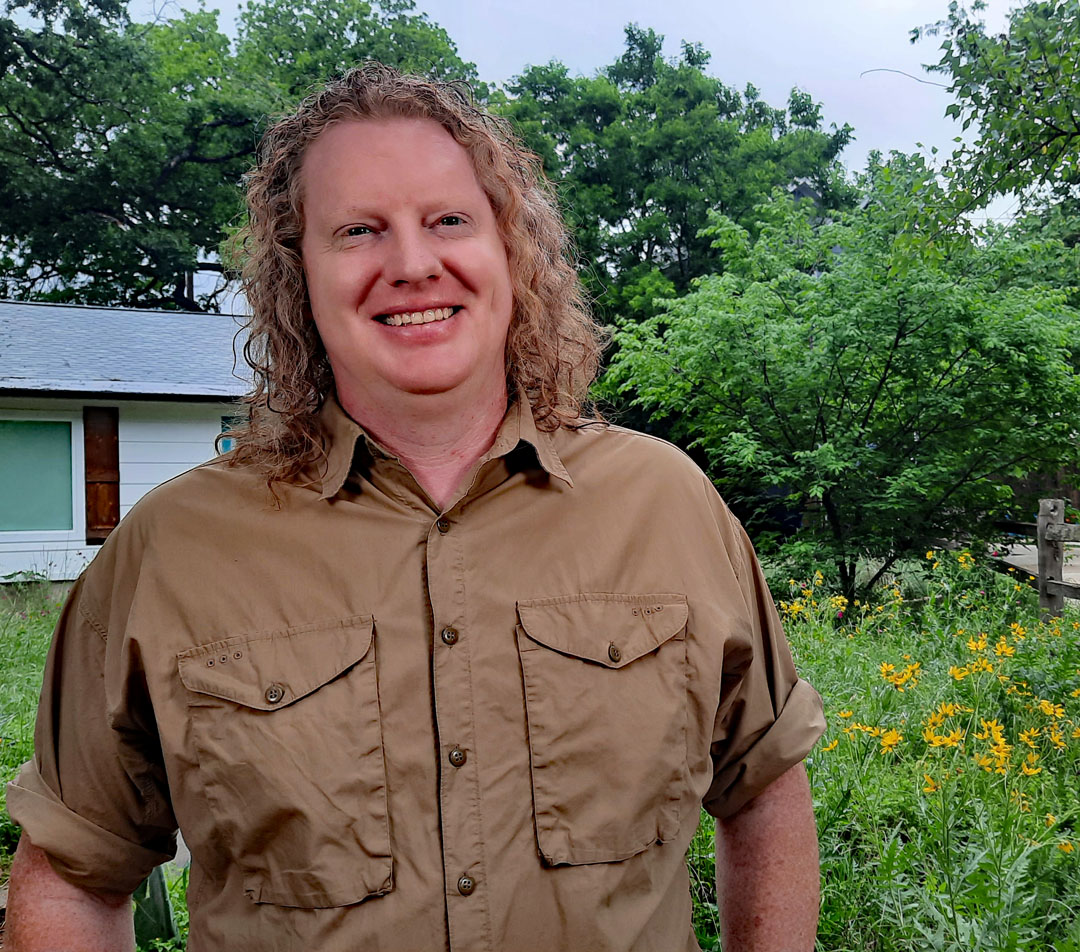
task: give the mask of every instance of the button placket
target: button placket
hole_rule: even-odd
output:
[[[476,640],[465,636],[465,557],[464,540],[467,535],[457,523],[441,516],[428,532],[425,556],[428,592],[434,624],[432,663],[437,740],[440,752],[439,787],[442,855],[451,950],[468,949],[496,952],[490,945],[491,929],[486,890],[477,887],[484,877],[485,861],[481,831],[481,805],[473,707],[471,662]]]

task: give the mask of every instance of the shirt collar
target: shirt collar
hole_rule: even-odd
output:
[[[319,413],[320,421],[327,444],[325,466],[321,479],[320,494],[323,499],[331,498],[340,491],[353,468],[353,462],[358,443],[364,443],[369,451],[382,452],[360,425],[349,416],[340,405],[335,394],[330,394]],[[539,465],[551,476],[559,479],[572,488],[573,482],[554,445],[554,433],[537,430],[530,403],[521,391],[511,404],[497,432],[494,443],[483,459],[488,460],[509,455],[522,441],[533,448]]]

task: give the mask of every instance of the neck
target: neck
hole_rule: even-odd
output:
[[[504,386],[473,399],[452,392],[432,395],[400,394],[395,396],[392,403],[338,391],[338,396],[343,408],[378,443],[400,459],[440,511],[447,507],[464,478],[493,443],[506,411],[507,397]]]

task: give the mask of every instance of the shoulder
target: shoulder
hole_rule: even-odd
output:
[[[560,429],[556,441],[559,452],[568,468],[573,464],[589,468],[605,469],[613,473],[621,469],[635,479],[650,476],[682,479],[697,484],[708,482],[708,478],[686,452],[673,444],[658,437],[608,423],[590,423],[579,427]]]

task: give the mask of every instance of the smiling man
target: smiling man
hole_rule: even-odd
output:
[[[600,336],[585,307],[551,189],[510,130],[474,106],[462,90],[370,64],[329,85],[268,131],[249,182],[246,289],[253,312],[248,356],[258,375],[249,424],[231,454],[159,487],[133,509],[71,592],[47,665],[33,758],[8,791],[9,811],[25,828],[12,877],[8,941],[16,951],[131,949],[130,891],[173,851],[178,827],[191,850],[189,950],[348,952],[695,950],[685,854],[703,806],[717,818],[717,874],[726,951],[807,952],[813,947],[818,891],[816,836],[803,758],[823,729],[819,697],[797,674],[748,539],[701,472],[673,446],[584,417],[583,400],[597,366]]]

